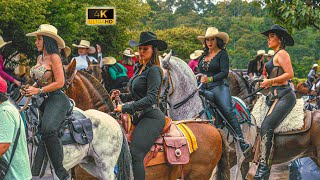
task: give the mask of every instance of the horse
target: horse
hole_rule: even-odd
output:
[[[299,82],[296,87],[295,86],[297,96],[300,97],[304,95],[308,95],[309,93],[309,85],[307,83],[303,82]]]
[[[166,95],[167,101],[170,106],[167,107],[169,116],[175,120],[179,120],[192,118],[200,112],[204,107],[199,97],[198,92],[190,98],[188,98],[197,88],[197,84],[195,76],[187,64],[179,58],[168,55],[161,61],[164,73],[164,84],[168,84],[163,87],[162,93]],[[276,145],[274,153],[274,164],[283,163],[307,153],[309,149],[312,151],[317,158],[318,162],[320,162],[320,139],[318,138],[320,134],[320,111],[314,111],[312,114],[312,125],[310,129],[302,133],[290,135],[282,135],[276,134],[275,138],[276,140]],[[251,118],[251,122],[242,124],[242,129],[245,139],[252,144],[255,144],[255,142],[258,130],[255,123],[254,118]],[[177,109],[173,109],[174,106],[186,99],[189,99]],[[232,165],[236,160],[236,156],[231,156],[230,160]],[[253,154],[248,159],[247,157],[246,162],[250,162],[253,158]],[[249,163],[245,163],[244,168],[249,168]],[[230,89],[232,89],[232,84],[230,84]],[[246,92],[250,91],[248,88]],[[244,171],[248,173],[247,169]],[[246,85],[240,85],[244,87]]]
[[[105,65],[103,65],[101,73],[102,81],[102,83],[105,89],[109,92],[113,89],[111,89],[111,84],[113,83],[109,73],[109,68]],[[128,86],[127,88],[127,83],[129,82],[125,82],[122,84],[122,88],[119,89],[120,91],[124,93],[128,93],[129,91]]]

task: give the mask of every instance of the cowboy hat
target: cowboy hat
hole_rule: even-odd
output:
[[[130,49],[127,48],[127,50],[126,48],[122,54],[123,55],[129,57],[133,57],[136,55],[132,54],[131,53]]]
[[[318,67],[318,64],[314,64],[312,68],[317,67]]]
[[[257,54],[255,57],[259,56],[260,55],[265,55],[266,54],[265,50],[259,50],[258,49]]]
[[[80,45],[74,44],[71,45],[78,48],[84,48],[89,49],[89,52],[87,53],[91,54],[95,53],[96,49],[92,46],[90,46],[90,42],[86,40],[81,40],[79,44]]]
[[[11,43],[12,41],[5,42],[2,37],[1,35],[0,38],[0,48],[1,48],[7,44]]]
[[[267,56],[273,56],[274,54],[274,50],[268,50],[268,53],[263,55]]]
[[[71,48],[69,46],[65,46],[64,50],[63,48],[66,58],[67,56],[68,58],[71,53]]]
[[[27,35],[25,36],[35,36],[40,35],[47,36],[52,38],[57,41],[58,48],[62,49],[65,48],[65,43],[63,39],[57,34],[58,30],[53,26],[48,24],[41,24],[38,29],[37,31],[25,34]]]
[[[135,52],[134,54],[135,56],[139,56],[139,52]]]
[[[288,46],[293,46],[294,44],[294,40],[292,36],[288,33],[287,29],[277,24],[274,24],[271,28],[271,29],[261,33],[262,34],[268,37],[269,33],[274,33],[278,36],[280,37],[278,38],[283,37],[284,41],[284,44]]]
[[[133,40],[131,40],[129,41],[129,45],[132,47],[144,45],[151,45],[158,48],[159,51],[162,51],[167,49],[167,44],[166,42],[162,40],[158,40],[156,34],[155,34],[152,32],[141,32],[140,37],[139,43]]]
[[[202,50],[195,50],[194,53],[193,52],[190,56],[190,59],[196,59],[201,56],[204,51]]]
[[[200,36],[196,37],[201,41],[204,42],[205,38],[214,37],[218,37],[223,40],[224,43],[227,44],[229,40],[229,37],[227,33],[223,32],[219,32],[217,28],[215,27],[209,27],[206,32],[205,36]]]
[[[112,65],[116,63],[117,62],[115,58],[113,57],[105,57],[101,60],[103,60],[103,64],[106,65]]]
[[[164,53],[163,52],[162,57],[165,57],[167,54],[168,53]]]

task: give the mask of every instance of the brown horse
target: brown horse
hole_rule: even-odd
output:
[[[309,87],[307,83],[303,82],[299,82],[296,87],[295,86],[297,96],[300,97],[303,95],[308,95],[309,93]]]
[[[226,145],[224,141],[225,139],[218,129],[208,124],[191,122],[186,124],[193,132],[197,140],[198,146],[199,148],[193,153],[191,155],[189,163],[183,166],[183,173],[186,179],[198,179],[196,178],[210,179],[213,170],[218,164],[218,179],[229,179],[228,153]],[[97,80],[87,73],[83,72],[77,72],[75,69],[75,62],[71,62],[66,69],[67,84],[66,93],[69,97],[74,99],[78,107],[84,110],[91,108],[97,109],[106,112],[111,112],[113,105],[107,92]],[[153,166],[146,168],[146,175],[147,179],[178,179],[181,175],[181,166],[173,166],[166,164],[159,165]],[[76,169],[76,179],[91,179],[94,177],[87,176],[83,170]]]

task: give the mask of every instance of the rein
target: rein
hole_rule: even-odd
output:
[[[71,79],[68,79],[66,83],[66,87],[65,90],[67,90],[73,81],[76,76],[77,71],[75,68],[75,70],[70,78]]]

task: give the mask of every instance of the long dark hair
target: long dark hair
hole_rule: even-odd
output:
[[[43,45],[45,48],[48,54],[52,54],[56,53],[56,54],[60,55],[58,46],[56,40],[55,40],[52,38],[44,35],[42,36],[43,38]]]
[[[275,33],[278,38],[279,38],[281,42],[280,43],[280,49],[285,49],[286,47],[286,42],[283,36],[278,33]]]
[[[224,42],[221,38],[217,37],[215,37],[217,42],[217,47],[222,50],[225,50],[226,52],[226,46],[225,48],[226,43],[224,43]],[[206,44],[206,38],[204,41],[205,48],[204,49],[204,54],[203,52],[202,57],[207,56],[209,53],[209,49],[207,45]]]

